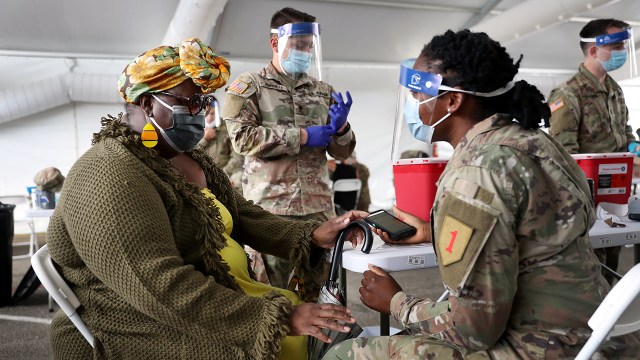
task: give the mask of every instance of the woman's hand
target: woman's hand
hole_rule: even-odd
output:
[[[351,311],[345,307],[332,304],[322,304],[308,303],[294,306],[289,319],[289,324],[290,328],[289,335],[295,336],[302,335],[306,335],[313,336],[326,343],[332,342],[327,335],[321,331],[321,328],[339,331],[345,333],[350,331],[350,327],[339,323],[338,321],[349,323],[354,323],[356,319],[350,316]]]
[[[337,239],[338,232],[346,227],[353,220],[360,219],[368,216],[368,212],[353,210],[323,223],[312,232],[312,241],[315,246],[322,248],[329,249],[334,247]],[[362,230],[357,229],[347,234],[347,240],[351,242],[354,248],[365,239]]]
[[[395,279],[382,269],[374,265],[370,264],[368,266],[370,270],[364,272],[364,276],[361,282],[361,286],[359,290],[361,296],[360,298],[363,304],[376,311],[389,315],[391,301],[394,295],[402,290],[402,289]]]
[[[393,245],[413,244],[426,243],[431,243],[431,235],[429,223],[409,213],[403,211],[394,205],[393,208],[393,212],[396,217],[410,225],[414,226],[417,230],[413,236],[407,237],[400,240],[392,240],[387,233],[372,226],[372,231],[379,235],[382,240]]]

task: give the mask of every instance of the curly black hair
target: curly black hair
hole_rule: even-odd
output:
[[[458,86],[465,90],[479,92],[490,92],[503,87],[513,80],[518,71],[522,57],[515,63],[504,47],[484,33],[480,33],[463,30],[456,32],[449,30],[442,35],[434,37],[422,50],[417,63],[429,65],[429,71],[442,74],[443,78],[443,84],[452,87]],[[536,87],[522,80],[515,83],[514,87],[506,93],[495,97],[477,97],[480,108],[479,116],[482,120],[496,113],[506,113],[512,115],[524,129],[538,129],[543,122],[545,128],[549,126],[550,109],[546,103],[544,97]]]

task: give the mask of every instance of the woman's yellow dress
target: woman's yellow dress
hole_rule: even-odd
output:
[[[221,258],[230,266],[230,273],[234,276],[235,280],[248,296],[260,297],[271,291],[278,291],[284,295],[295,305],[303,303],[300,299],[297,294],[291,291],[270,286],[252,279],[249,275],[247,257],[243,247],[230,237],[233,227],[233,221],[230,213],[224,205],[216,199],[215,195],[211,193],[208,189],[201,190],[205,196],[213,201],[214,205],[219,209],[225,229],[224,236],[227,242],[227,246],[220,251]],[[307,359],[307,336],[287,336],[282,342],[282,349],[279,358],[284,360],[295,359]]]

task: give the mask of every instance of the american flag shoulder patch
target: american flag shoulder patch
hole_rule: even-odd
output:
[[[245,92],[249,86],[249,84],[240,80],[236,79],[228,88],[227,90],[234,93],[241,94]]]
[[[552,113],[560,109],[565,106],[563,99],[561,97],[549,105],[550,109]]]

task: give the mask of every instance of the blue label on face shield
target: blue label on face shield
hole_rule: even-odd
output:
[[[283,25],[278,28],[278,36],[281,37],[287,35],[320,35],[320,27],[319,23],[314,22],[310,23],[291,23]]]
[[[410,59],[402,62],[401,66],[399,83],[403,86],[411,90],[427,94],[433,96],[437,95],[443,78],[439,75],[420,71],[412,69],[415,59]]]
[[[624,30],[619,32],[611,34],[607,34],[601,35],[596,37],[596,44],[599,45],[604,45],[618,43],[626,40],[630,38],[631,34],[630,35],[630,30]]]

